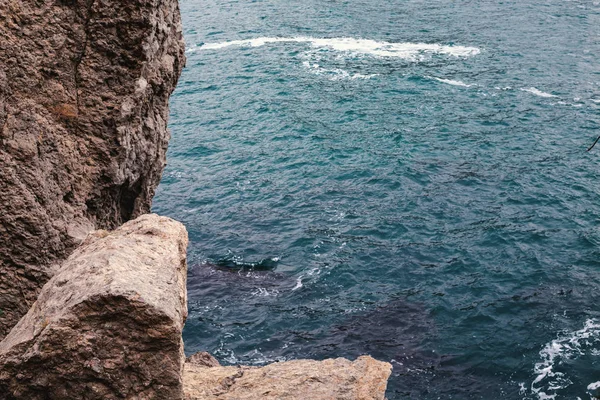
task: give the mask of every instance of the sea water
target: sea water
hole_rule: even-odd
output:
[[[387,395],[391,399],[587,399],[600,385],[600,147],[586,151],[600,134],[600,2],[593,0],[505,1],[331,0],[273,1],[180,0],[188,62],[171,101],[171,138],[167,165],[152,211],[184,221],[189,231],[189,316],[184,333],[186,352],[209,351],[224,364],[260,365],[282,359],[372,356],[394,364]]]

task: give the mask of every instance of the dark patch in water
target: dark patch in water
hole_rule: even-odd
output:
[[[278,264],[278,259],[274,258],[265,258],[255,262],[244,261],[238,257],[229,254],[228,256],[218,259],[214,262],[207,262],[202,266],[225,270],[234,271],[236,272],[241,270],[258,271],[272,271],[276,269]]]
[[[329,327],[312,331],[288,331],[271,337],[272,343],[289,343],[289,352],[277,353],[277,350],[270,354],[274,357],[326,359],[324,358],[343,357],[351,359],[367,354],[379,360],[390,362],[394,367],[388,384],[387,398],[392,399],[412,398],[423,399],[475,399],[502,398],[507,389],[502,387],[502,382],[499,377],[489,376],[482,377],[480,368],[462,354],[440,354],[433,348],[439,332],[432,318],[424,305],[409,302],[403,299],[395,299],[370,311],[353,315]],[[518,389],[516,385],[512,388],[516,393]]]
[[[274,271],[275,267],[269,268],[273,265],[277,265],[275,261],[268,261],[262,260],[256,263],[225,261],[212,263],[206,262],[202,264],[193,265],[189,267],[188,291],[200,295],[202,292],[206,296],[213,293],[220,293],[219,290],[234,287],[235,293],[239,296],[258,288],[275,288],[283,290],[289,290],[295,285],[295,281],[291,280],[287,275]]]
[[[432,350],[430,344],[438,334],[436,327],[432,319],[424,306],[401,299],[397,299],[366,312],[354,315],[329,327],[312,331],[289,331],[270,337],[274,343],[289,343],[291,353],[273,355],[294,358],[299,357],[321,359],[336,357],[345,357],[351,359],[367,354],[379,360],[390,362],[394,367],[388,386],[388,398],[392,399],[408,397],[423,398],[444,390],[444,386],[455,380],[452,387],[465,387],[466,392],[473,394],[476,381],[465,374],[464,368],[456,367],[455,357],[448,355],[441,355]]]
[[[337,352],[346,357],[355,358],[366,353],[377,359],[392,362],[393,370],[388,386],[388,398],[412,397],[421,398],[429,394],[434,379],[447,379],[458,373],[467,384],[468,378],[451,366],[452,356],[438,354],[429,348],[429,344],[438,334],[435,324],[424,306],[398,299],[377,307],[373,311],[360,315],[356,315],[341,323],[336,325],[328,332],[325,346],[335,348]]]

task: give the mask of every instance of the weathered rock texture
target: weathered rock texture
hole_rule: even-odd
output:
[[[212,360],[205,354],[196,360],[190,358],[185,365],[184,378],[185,399],[192,400],[252,400],[256,399],[275,400],[383,400],[389,376],[392,368],[391,364],[378,361],[368,356],[362,356],[353,362],[340,358],[321,361],[307,360],[297,360],[271,364],[261,368],[253,367],[231,367],[211,366],[216,360]]]
[[[54,277],[44,286],[36,303],[0,344],[0,399],[179,399],[183,396],[181,378],[185,361],[181,333],[187,315],[186,294],[186,261],[187,233],[183,225],[170,219],[153,215],[144,215],[112,232],[95,231],[64,263]]]
[[[168,98],[175,86],[185,60],[179,12],[177,0],[0,0],[0,340],[36,300],[40,288],[52,275],[56,265],[66,258],[89,230],[114,228],[128,220],[149,211],[153,193],[162,173],[169,134],[167,130]]]

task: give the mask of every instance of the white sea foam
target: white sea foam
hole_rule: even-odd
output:
[[[593,351],[590,347],[600,345],[600,322],[596,320],[588,320],[581,330],[558,335],[556,339],[545,345],[540,354],[541,361],[535,364],[534,369],[535,378],[531,385],[531,391],[541,400],[546,400],[555,399],[557,395],[556,391],[570,386],[573,383],[565,372],[555,371],[555,367],[566,361]]]
[[[549,98],[558,97],[549,93],[544,92],[534,87],[529,87],[531,88],[523,88],[520,90],[527,92],[528,92],[540,97]]]
[[[587,390],[593,390],[600,389],[600,381],[596,382],[595,382],[588,385]]]
[[[278,362],[288,361],[287,358],[282,356],[278,357],[267,357],[258,349],[252,350],[238,357],[233,350],[227,349],[224,341],[221,341],[219,348],[215,351],[215,355],[223,359],[226,363],[237,365],[241,364],[248,365],[254,365],[258,366]],[[244,339],[241,335],[240,338]]]
[[[466,87],[471,87],[474,85],[464,83],[464,82],[456,80],[447,79],[434,77],[426,76],[426,78],[435,80],[440,82],[443,83],[455,86]]]
[[[253,296],[264,297],[277,296],[279,293],[279,291],[273,288],[270,292],[268,289],[260,287],[255,290],[251,293]]]
[[[476,55],[480,53],[480,49],[475,47],[457,46],[452,46],[436,44],[416,43],[395,43],[345,37],[335,38],[291,37],[292,38],[270,37],[262,37],[253,39],[229,41],[214,43],[204,43],[194,48],[187,49],[189,53],[198,50],[216,50],[234,46],[241,47],[260,47],[268,44],[283,43],[305,43],[317,48],[326,48],[342,52],[347,52],[382,57],[388,57],[408,59],[414,59],[424,54],[441,54],[459,57],[464,57]]]
[[[589,395],[593,398],[598,398],[598,396],[600,393],[600,381],[596,382],[594,382],[588,385],[587,387],[587,391]]]
[[[292,288],[292,291],[295,291],[303,287],[304,287],[303,280],[306,277],[310,279],[310,277],[316,276],[320,275],[321,271],[319,268],[313,268],[305,274],[302,274],[297,278],[295,287]]]
[[[295,287],[291,290],[294,291],[295,291],[303,287],[302,280],[303,276],[302,275],[298,277],[297,280]]]
[[[353,74],[345,70],[339,68],[331,69],[324,68],[319,65],[320,64],[314,63],[311,64],[309,61],[304,61],[303,66],[314,74],[319,75],[327,76],[331,80],[367,80],[372,78],[378,76],[378,74],[371,74],[367,75],[358,73]]]
[[[591,99],[591,101],[595,103],[600,104],[600,99]]]

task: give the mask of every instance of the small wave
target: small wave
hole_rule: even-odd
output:
[[[303,287],[303,285],[302,280],[303,276],[301,276],[297,278],[296,284],[292,291],[295,291]]]
[[[281,43],[306,43],[318,48],[328,48],[336,51],[375,56],[409,59],[414,59],[423,54],[441,54],[459,57],[466,57],[476,55],[480,53],[480,49],[475,47],[439,45],[441,44],[411,43],[406,42],[402,43],[383,42],[366,39],[360,39],[344,37],[338,38],[324,38],[302,37],[283,38],[273,37],[262,37],[252,39],[231,41],[215,43],[205,43],[201,44],[195,48],[188,49],[188,52],[192,52],[197,49],[204,50],[216,50],[234,46],[243,47],[260,47],[268,44]]]
[[[279,291],[275,289],[270,289],[272,290],[266,289],[268,288],[259,287],[251,293],[253,296],[262,297],[273,297],[278,295]]]
[[[444,83],[455,86],[466,87],[471,87],[474,85],[470,84],[467,84],[461,81],[448,79],[426,76],[426,78],[431,79]]]
[[[224,341],[222,341],[219,347],[215,352],[215,356],[223,360],[226,364],[233,365],[245,365],[260,366],[273,363],[289,361],[286,357],[282,356],[276,357],[267,357],[258,349],[252,350],[242,355],[237,356],[233,350],[227,349]]]
[[[295,291],[305,286],[303,284],[303,280],[305,277],[304,273],[297,278],[295,287],[291,289],[293,290],[291,291]],[[319,268],[312,268],[306,275],[308,277],[317,276],[315,275],[320,275],[321,271]]]
[[[544,347],[540,352],[541,361],[534,366],[534,373],[536,376],[531,385],[531,391],[541,400],[546,400],[555,399],[557,395],[557,391],[570,386],[572,382],[565,372],[556,371],[555,368],[566,361],[582,355],[586,354],[591,346],[598,346],[600,343],[600,322],[595,320],[588,320],[582,329],[577,331],[560,334],[558,338],[547,344]],[[593,390],[589,387],[595,384],[588,386],[588,390]]]
[[[531,88],[522,88],[521,91],[523,91],[528,92],[540,97],[549,98],[551,98],[558,97],[549,93],[544,92],[534,87],[529,87]]]

